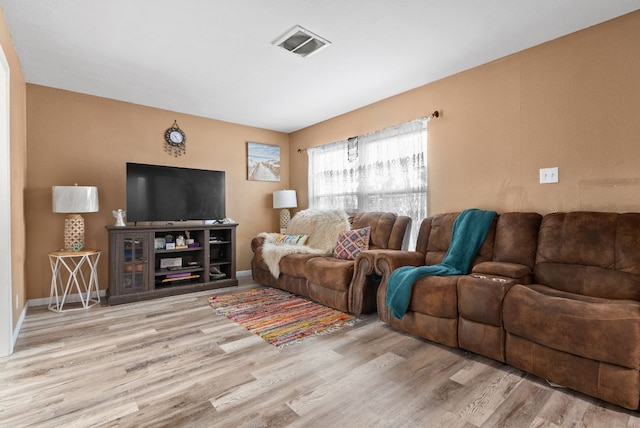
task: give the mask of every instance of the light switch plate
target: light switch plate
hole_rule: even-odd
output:
[[[542,168],[539,170],[540,174],[540,179],[539,179],[541,184],[558,183],[559,180],[558,175],[558,167],[552,167],[550,168]]]

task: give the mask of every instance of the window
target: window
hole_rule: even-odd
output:
[[[309,159],[309,204],[311,208],[342,209],[349,211],[387,211],[412,217],[412,226],[410,248],[414,249],[420,222],[426,217],[427,207],[426,135],[426,121],[420,120],[358,137],[308,149]]]

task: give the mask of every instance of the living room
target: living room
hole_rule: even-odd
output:
[[[638,170],[640,123],[640,93],[638,43],[640,36],[640,10],[433,82],[291,133],[248,126],[27,83],[4,14],[0,15],[0,42],[11,71],[10,127],[11,203],[11,280],[12,332],[20,325],[29,302],[48,298],[51,273],[46,254],[62,245],[63,216],[51,212],[51,186],[79,184],[99,187],[101,212],[86,215],[86,246],[107,250],[108,242],[105,226],[113,224],[112,209],[125,208],[125,163],[132,162],[227,170],[227,215],[238,221],[237,271],[249,271],[251,257],[250,240],[260,232],[278,230],[278,217],[270,202],[272,193],[285,187],[297,190],[299,209],[307,206],[307,158],[297,151],[377,130],[422,117],[437,109],[442,115],[428,124],[428,159],[435,160],[429,163],[429,214],[435,214],[475,207],[500,211],[534,211],[542,214],[557,211],[589,210],[621,212],[640,211]],[[251,141],[280,146],[281,182],[248,182],[246,176],[246,143]],[[187,135],[187,153],[179,158],[169,157],[163,149],[162,133],[176,120]],[[539,168],[558,166],[560,182],[551,186],[538,183]],[[108,282],[106,256],[99,266],[99,282],[103,290]],[[167,96],[184,96],[175,88],[170,88]]]

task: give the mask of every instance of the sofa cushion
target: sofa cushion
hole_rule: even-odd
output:
[[[432,217],[430,223],[429,227],[424,229],[424,234],[428,231],[428,239],[426,246],[425,265],[431,265],[438,264],[442,262],[450,245],[454,223],[460,212],[442,214]],[[493,252],[493,247],[496,230],[496,226],[499,216],[495,216],[491,226],[481,246],[471,264],[471,267],[478,263],[491,260]],[[423,233],[422,227],[420,233]],[[420,242],[420,235],[418,239]]]
[[[504,262],[518,264],[533,268],[535,261],[537,246],[538,232],[542,217],[540,214],[529,212],[508,212],[500,214],[497,221],[492,261],[497,262]]]
[[[294,253],[296,254],[289,254],[286,256],[281,258],[279,262],[280,273],[288,276],[301,278],[305,278],[305,265],[308,260],[319,257],[319,254]]]
[[[408,311],[417,312],[435,317],[444,318],[458,318],[457,303],[457,282],[460,276],[456,275],[450,276],[426,276],[418,279],[414,284],[412,291],[410,303]]]
[[[349,289],[353,275],[355,262],[352,260],[345,260],[332,257],[317,257],[309,259],[305,264],[304,269],[304,274],[309,282],[317,284],[329,289],[344,291]]]
[[[624,272],[592,266],[556,263],[538,263],[534,269],[535,282],[568,292],[589,296],[614,299],[625,299],[640,300],[640,277]]]
[[[505,296],[503,319],[505,330],[510,333],[546,347],[594,360],[631,368],[638,369],[640,360],[640,302],[628,300],[612,300],[580,295],[557,290],[543,285],[514,285]]]
[[[447,213],[435,216],[430,219],[430,227],[424,232],[428,233],[427,238],[428,238],[425,250],[425,265],[434,265],[442,262],[450,244],[453,226],[453,224],[459,213]]]
[[[368,227],[370,228],[370,232],[369,247],[373,249],[384,249],[389,248],[389,242],[393,228],[397,218],[396,214],[389,212],[366,212],[362,213],[356,213],[351,216],[351,229],[358,229]]]
[[[343,232],[338,239],[334,252],[334,257],[347,260],[353,260],[363,251],[367,250],[369,246],[369,240],[371,228],[368,227]]]
[[[539,233],[539,241],[534,270],[535,282],[547,285],[557,289],[596,297],[640,300],[640,253],[637,249],[640,242],[640,213],[569,212],[548,214],[543,218]]]

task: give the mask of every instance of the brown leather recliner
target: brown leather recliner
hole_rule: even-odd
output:
[[[534,275],[534,284],[513,286],[504,299],[504,327],[506,331],[506,363],[555,383],[630,409],[638,409],[640,387],[640,213],[571,212],[549,214],[544,217],[540,228]]]
[[[254,254],[252,260],[252,276],[256,282],[289,291],[307,297],[332,308],[358,315],[375,311],[376,293],[380,278],[375,274],[373,265],[366,260],[361,263],[363,253],[354,260],[346,260],[314,254],[289,254],[280,260],[280,275],[277,279],[273,277],[262,257],[261,249],[264,238],[253,238],[251,245]],[[364,212],[350,215],[351,229],[371,227],[369,249],[374,250],[399,250],[407,248],[411,218],[388,212]]]
[[[396,328],[427,339],[453,347],[458,347],[457,331],[458,327],[457,292],[456,286],[459,276],[428,276],[418,279],[414,285],[408,310],[401,320],[392,316],[386,302],[386,293],[389,276],[397,268],[403,266],[435,265],[443,260],[449,246],[454,222],[459,213],[447,213],[428,218],[421,223],[415,251],[397,252],[393,254],[379,253],[375,261],[375,268],[382,278],[377,297],[378,317]],[[493,252],[493,244],[497,219],[494,219],[486,238],[472,264],[490,260]]]
[[[380,319],[399,329],[448,346],[459,347],[459,337],[465,347],[478,352],[476,333],[486,330],[492,330],[497,316],[500,332],[491,334],[499,337],[491,339],[497,342],[505,341],[501,326],[501,298],[491,306],[480,309],[476,305],[485,305],[474,296],[478,288],[487,290],[487,285],[472,284],[464,287],[460,298],[458,284],[460,279],[473,278],[467,275],[437,276],[426,276],[418,279],[414,285],[408,311],[401,320],[392,317],[386,302],[386,290],[389,277],[394,270],[402,266],[434,265],[442,261],[449,247],[454,223],[459,213],[446,213],[423,220],[418,237],[416,250],[390,253],[380,252],[375,255],[375,268],[382,278],[377,297],[378,314]],[[518,229],[537,231],[541,215],[534,213],[506,213],[497,216],[471,265],[479,281],[505,289],[504,283],[513,285],[516,281],[530,276],[535,252],[536,235],[527,234],[525,239],[516,233]],[[461,320],[459,309],[460,303],[472,307]],[[484,349],[484,341],[480,341],[480,350]],[[491,278],[498,278],[505,281],[495,282]]]

